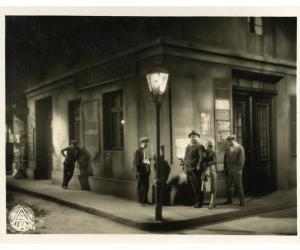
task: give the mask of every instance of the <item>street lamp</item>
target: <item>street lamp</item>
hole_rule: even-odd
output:
[[[148,84],[152,97],[153,101],[156,105],[156,112],[157,134],[157,141],[156,160],[155,183],[155,220],[162,220],[162,208],[161,189],[160,166],[160,109],[162,102],[162,97],[166,89],[168,81],[169,73],[168,71],[160,66],[154,66],[147,74],[147,80]]]

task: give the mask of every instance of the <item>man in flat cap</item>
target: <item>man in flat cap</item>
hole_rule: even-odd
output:
[[[74,173],[75,165],[76,161],[78,161],[80,153],[80,149],[76,140],[72,140],[69,146],[61,150],[61,154],[65,157],[64,164],[63,181],[62,185],[63,189],[67,189],[68,188],[68,184],[72,177]]]
[[[145,204],[149,204],[148,200],[149,182],[149,178],[151,170],[150,165],[149,149],[148,147],[150,139],[147,137],[143,137],[139,139],[140,145],[138,149],[136,150],[134,154],[133,169],[136,174],[137,182],[137,194],[138,202],[140,206],[145,206]]]
[[[239,197],[241,207],[245,205],[244,198],[244,192],[242,182],[242,172],[245,160],[244,150],[242,146],[235,141],[236,137],[235,135],[231,135],[227,137],[228,146],[225,151],[224,156],[224,166],[225,174],[227,178],[227,202],[224,203],[227,204],[232,204],[233,202],[233,196],[234,186],[236,187]]]
[[[195,130],[193,130],[188,136],[190,139],[190,144],[186,147],[185,152],[184,160],[183,161],[184,169],[191,184],[194,192],[195,198],[194,208],[198,208],[202,207],[204,198],[204,194],[202,190],[201,191],[201,187],[202,179],[201,181],[202,169],[202,165],[204,161],[205,155],[205,147],[201,144],[198,142],[198,138],[200,138],[200,134]]]

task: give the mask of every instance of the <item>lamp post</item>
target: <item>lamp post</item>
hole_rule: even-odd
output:
[[[156,113],[157,135],[157,139],[156,160],[155,183],[155,220],[162,220],[162,210],[161,187],[160,164],[160,109],[162,102],[162,98],[167,86],[169,74],[169,72],[165,69],[160,66],[154,66],[147,74],[147,80],[150,92],[152,96],[153,101],[156,106]]]

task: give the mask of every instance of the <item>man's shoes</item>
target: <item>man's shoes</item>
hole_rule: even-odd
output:
[[[64,189],[67,189],[68,187],[64,185],[62,185],[63,190]]]
[[[202,204],[201,204],[198,202],[194,204],[194,208],[201,208],[202,206]]]
[[[144,207],[145,207],[145,204],[143,203],[139,203],[139,206]]]
[[[227,201],[222,204],[224,205],[229,205],[234,203],[231,201]]]
[[[216,207],[216,203],[212,203],[212,205],[211,203],[208,209],[210,210],[215,208]]]
[[[153,204],[148,201],[147,200],[144,204],[148,205],[152,205]]]
[[[240,202],[240,206],[245,206],[245,202]]]

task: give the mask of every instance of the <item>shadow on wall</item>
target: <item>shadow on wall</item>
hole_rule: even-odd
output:
[[[79,164],[79,173],[78,177],[81,187],[82,190],[91,190],[90,187],[89,180],[88,182],[88,177],[93,175],[93,173],[91,163],[91,155],[85,147],[82,147],[81,150],[78,162]]]
[[[159,160],[160,160],[160,173],[162,188],[163,205],[173,205],[177,204],[186,205],[193,205],[193,192],[191,184],[187,181],[183,181],[181,177],[179,172],[173,176],[170,176],[171,170],[170,164],[165,159],[164,152],[164,148],[162,145],[162,155]],[[154,204],[155,200],[154,184],[152,188],[153,190],[153,195],[152,199]],[[154,165],[155,169],[156,169],[156,164]]]

